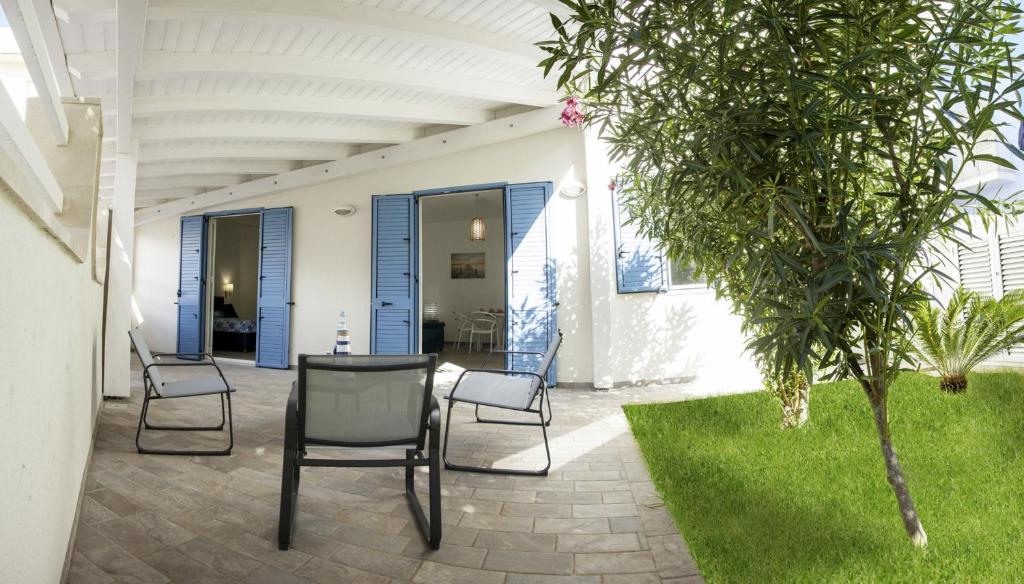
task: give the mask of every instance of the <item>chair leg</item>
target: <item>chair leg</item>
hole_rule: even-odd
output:
[[[283,463],[279,523],[279,550],[287,550],[289,547],[297,510],[297,499],[301,473],[301,468],[297,463],[297,458],[295,449],[286,446]]]
[[[550,422],[545,423],[543,417],[543,392],[542,401],[537,411],[529,410],[535,413],[539,413],[541,421],[537,423],[492,421],[488,423],[515,425],[524,425],[541,426],[547,462],[544,468],[537,470],[510,469],[491,467],[470,466],[453,463],[447,459],[447,449],[450,432],[451,415],[455,400],[449,400],[442,454],[442,458],[446,469],[469,472],[474,472],[490,474],[504,474],[530,476],[547,476],[551,465],[551,459],[546,427]]]
[[[220,428],[214,427],[167,427],[151,426],[147,421],[149,405],[151,399],[147,390],[136,435],[136,443],[137,451],[141,454],[169,455],[204,456],[223,456],[230,455],[233,448],[233,424],[230,393],[221,393],[222,422]],[[229,435],[229,444],[224,450],[185,450],[153,449],[141,446],[140,437],[142,428],[175,431],[213,431],[222,429],[226,421]]]
[[[405,472],[407,500],[421,531],[426,539],[430,548],[435,550],[439,548],[441,537],[441,505],[439,457],[438,456],[436,438],[431,443],[429,451],[428,467],[429,493],[429,520],[425,513],[415,491],[414,466],[407,466]],[[406,453],[406,459],[422,458],[422,452],[410,448]]]

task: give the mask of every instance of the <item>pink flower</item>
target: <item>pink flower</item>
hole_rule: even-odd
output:
[[[611,191],[615,191],[617,187],[617,177],[612,177],[608,185],[608,189]]]
[[[560,119],[563,124],[568,127],[579,127],[583,124],[585,117],[581,107],[581,102],[576,96],[571,96],[565,101],[565,105],[560,115]]]

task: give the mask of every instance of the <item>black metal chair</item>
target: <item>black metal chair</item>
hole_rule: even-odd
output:
[[[405,467],[405,485],[409,504],[430,548],[438,549],[441,537],[440,458],[439,454],[440,408],[432,394],[436,354],[391,356],[299,355],[298,377],[289,396],[286,415],[279,530],[279,549],[288,550],[296,515],[301,466],[352,467]],[[308,447],[404,448],[404,458],[372,459],[338,459],[309,457]],[[415,494],[414,469],[418,466],[429,466],[429,520]]]
[[[531,370],[514,370],[481,368],[464,370],[448,396],[448,408],[442,457],[446,468],[454,470],[485,473],[537,476],[546,476],[551,466],[551,459],[546,427],[551,424],[552,415],[547,383],[547,376],[562,341],[562,333],[558,331],[545,353],[521,351],[494,351],[505,354],[534,355],[540,357],[537,366]],[[457,401],[475,405],[475,418],[478,423],[536,426],[541,426],[547,461],[546,465],[538,470],[510,469],[463,465],[450,462],[447,455],[452,410]],[[479,406],[490,407],[536,414],[541,418],[539,422],[480,418]],[[543,408],[547,401],[548,417],[544,419]],[[536,401],[537,409],[532,407]]]
[[[212,355],[205,353],[151,353],[140,331],[136,328],[129,331],[132,344],[143,365],[144,400],[135,439],[138,452],[144,454],[209,456],[216,455],[230,455],[233,447],[233,429],[230,398],[233,391]],[[220,395],[222,420],[218,426],[159,426],[149,423],[147,418],[151,401],[158,400],[207,395]],[[222,431],[226,423],[228,428],[229,440],[227,448],[217,450],[183,450],[155,449],[143,447],[140,441],[142,429],[166,431]],[[168,381],[163,380],[160,369],[169,367],[214,367],[219,375]],[[165,362],[160,361],[164,357],[199,359],[195,361]]]

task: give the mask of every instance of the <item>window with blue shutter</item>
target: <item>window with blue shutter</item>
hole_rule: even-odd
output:
[[[285,369],[289,368],[289,345],[291,300],[292,208],[265,209],[261,214],[259,278],[257,305],[257,332],[256,365],[262,367]]]
[[[612,191],[615,252],[617,287],[618,293],[658,292],[666,289],[665,259],[655,242],[641,235],[637,226],[630,221],[629,210],[620,199],[621,187]]]
[[[204,327],[206,251],[206,218],[202,216],[187,216],[180,219],[179,276],[177,295],[178,312],[177,317],[177,353],[200,353],[204,351]]]
[[[416,268],[415,253],[415,203],[412,195],[389,195],[373,197],[372,261],[371,354],[412,354],[417,352],[415,302],[416,286],[413,272]]]

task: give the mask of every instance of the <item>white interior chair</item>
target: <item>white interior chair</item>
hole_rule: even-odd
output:
[[[490,351],[495,348],[494,343],[497,333],[497,318],[495,314],[479,311],[471,313],[470,347],[471,350],[475,341],[479,347],[482,343],[485,336],[488,341]]]
[[[458,351],[463,341],[464,335],[467,339],[470,339],[469,333],[472,331],[472,321],[467,315],[454,309],[452,312],[455,318],[457,330],[457,340],[455,350]]]

